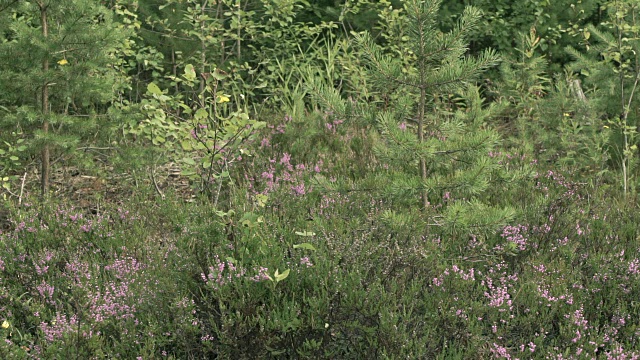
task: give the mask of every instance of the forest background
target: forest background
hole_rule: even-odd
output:
[[[382,1],[293,0],[0,0],[0,338],[1,358],[247,359],[266,358],[352,359],[489,359],[640,359],[640,237],[638,148],[640,59],[640,4],[633,0],[426,0]]]

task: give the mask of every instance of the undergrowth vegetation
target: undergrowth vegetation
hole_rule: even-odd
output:
[[[304,129],[283,120],[264,134],[252,157],[243,160],[238,169],[236,185],[225,196],[231,208],[222,210],[172,197],[160,201],[152,192],[93,212],[64,203],[25,204],[10,209],[9,230],[2,233],[2,268],[3,354],[4,358],[77,356],[81,357],[166,358],[489,358],[575,358],[605,356],[618,359],[637,356],[640,265],[637,228],[638,216],[598,200],[586,185],[521,155],[495,154],[506,168],[532,167],[533,179],[491,196],[498,203],[507,202],[520,210],[517,218],[496,232],[462,232],[418,221],[424,216],[416,210],[399,210],[372,191],[345,191],[351,182],[345,168],[384,171],[383,164],[353,163],[348,167],[342,162],[358,162],[348,140],[319,121],[308,120]],[[312,147],[295,149],[295,140],[308,131],[318,132]],[[440,202],[445,205],[455,194],[447,194]]]
[[[385,1],[377,3],[378,20],[364,33],[349,33],[346,18],[369,19],[368,1],[348,2],[338,23],[305,24],[304,2],[241,2],[221,1],[217,8],[195,0],[169,1],[157,10],[120,0],[99,7],[120,23],[127,44],[106,54],[124,85],[114,87],[111,103],[76,104],[74,95],[54,97],[48,111],[12,98],[0,99],[0,182],[4,201],[0,208],[0,357],[4,359],[552,359],[640,359],[640,216],[637,203],[637,115],[636,8],[628,0],[607,2],[608,21],[572,31],[583,36],[568,53],[577,58],[563,74],[553,76],[534,27],[520,38],[513,54],[468,50],[475,30],[487,28],[479,11],[468,8],[455,25],[437,23],[441,1],[404,1],[399,8]],[[24,14],[53,15],[38,1],[15,8],[0,1],[0,49],[16,49],[26,30],[32,35],[44,25]],[[92,118],[91,129],[76,134],[63,120],[83,113]],[[37,183],[45,158],[37,156],[45,147],[52,155],[50,188]],[[51,119],[51,133],[32,130],[38,113]],[[169,45],[135,31],[139,28],[164,32]],[[82,63],[70,53],[55,71]],[[114,25],[89,19],[86,26]],[[588,78],[598,69],[609,77]],[[33,101],[40,106],[47,94],[43,93]],[[252,37],[256,34],[275,33],[273,38]],[[490,67],[492,79],[481,78]],[[67,0],[62,7],[83,1]],[[190,35],[193,43],[179,43]],[[65,144],[57,141],[67,131]]]

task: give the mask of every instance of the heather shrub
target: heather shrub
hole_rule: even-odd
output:
[[[286,120],[281,127],[264,128],[268,144],[256,141],[245,174],[229,174],[238,181],[221,210],[168,197],[157,206],[143,206],[154,194],[140,196],[140,207],[106,206],[93,210],[63,205],[35,206],[27,202],[18,208],[10,208],[10,229],[2,233],[1,264],[2,278],[3,356],[40,358],[120,356],[130,358],[270,358],[534,358],[633,357],[637,352],[635,318],[638,312],[636,283],[639,275],[637,215],[595,200],[585,183],[521,155],[512,155],[505,150],[493,155],[502,166],[530,174],[486,194],[485,201],[510,204],[519,211],[513,221],[495,232],[480,229],[471,232],[425,223],[421,210],[401,209],[374,191],[347,191],[361,180],[356,173],[347,175],[341,162],[353,155],[349,141],[334,149],[322,146],[344,135],[331,131],[319,120],[313,130]],[[319,132],[316,148],[286,152],[302,132]]]
[[[639,359],[640,217],[634,190],[633,131],[630,127],[625,161],[607,159],[605,125],[591,100],[604,90],[577,95],[579,73],[547,78],[545,60],[534,52],[542,41],[534,30],[524,37],[517,57],[504,57],[501,82],[487,81],[481,73],[498,59],[494,52],[467,58],[474,26],[485,22],[472,8],[449,33],[437,30],[439,1],[406,1],[401,9],[380,1],[380,20],[368,35],[349,33],[348,24],[370,1],[347,2],[339,27],[326,23],[303,34],[304,43],[322,44],[326,48],[293,52],[295,32],[307,26],[286,15],[303,14],[301,1],[217,1],[166,2],[159,8],[116,0],[108,3],[130,31],[145,26],[114,59],[122,74],[132,75],[132,85],[110,110],[110,121],[128,118],[117,131],[108,131],[83,146],[83,156],[93,165],[70,168],[54,159],[51,187],[57,198],[34,197],[38,176],[36,154],[20,148],[19,122],[15,134],[0,133],[0,181],[0,285],[0,358],[15,359],[269,359]],[[286,41],[274,52],[283,56],[268,63],[258,47],[273,40],[258,37],[264,19]],[[11,23],[22,21],[12,4],[0,13],[0,41],[11,41]],[[631,100],[636,81],[623,77],[618,81]],[[614,58],[588,63],[616,73]],[[617,164],[627,166],[623,188],[615,180]],[[204,71],[202,65],[215,64],[223,55],[229,67]],[[17,109],[0,99],[0,117]],[[621,12],[616,26],[632,20],[631,12]],[[259,68],[266,68],[267,84],[261,88]],[[152,29],[162,41],[148,42],[147,31]],[[154,15],[143,22],[137,19],[138,11]],[[222,30],[209,39],[199,31]],[[261,63],[239,64],[237,59],[257,60]],[[613,27],[631,35],[635,28]],[[343,83],[337,69],[347,71]],[[193,35],[199,44],[186,43]]]

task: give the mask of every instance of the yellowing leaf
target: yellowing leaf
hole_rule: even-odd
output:
[[[259,207],[265,207],[268,199],[268,196],[263,194],[259,194],[254,198],[256,198],[256,202]]]
[[[152,82],[148,84],[147,89],[148,92],[153,95],[162,95],[162,90],[154,83]]]
[[[65,59],[63,59],[57,62],[57,63],[62,66],[69,64],[67,63],[69,62]]]
[[[285,270],[282,274],[280,274],[278,269],[276,269],[274,276],[276,283],[281,281],[287,278],[290,272],[290,269]]]
[[[182,149],[186,151],[190,151],[194,149],[193,148],[190,142],[185,140],[181,142]],[[191,165],[195,165],[195,161],[194,163],[189,164]],[[189,158],[188,160],[192,161],[194,160]]]
[[[196,75],[194,67],[192,64],[187,64],[185,68],[185,73],[184,75],[186,79],[190,81],[194,81],[196,79]]]
[[[217,103],[225,103],[230,101],[230,98],[228,96],[224,95],[218,95],[217,99]]]

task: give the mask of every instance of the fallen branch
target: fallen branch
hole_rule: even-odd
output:
[[[155,178],[155,170],[152,169],[151,172],[151,178],[155,188],[156,192],[160,195],[163,200],[165,199],[165,196],[160,189]]]
[[[23,175],[21,185],[20,192],[18,200],[18,205],[20,206],[22,202],[22,199],[24,191],[25,182],[27,174],[27,172],[26,171]]]

